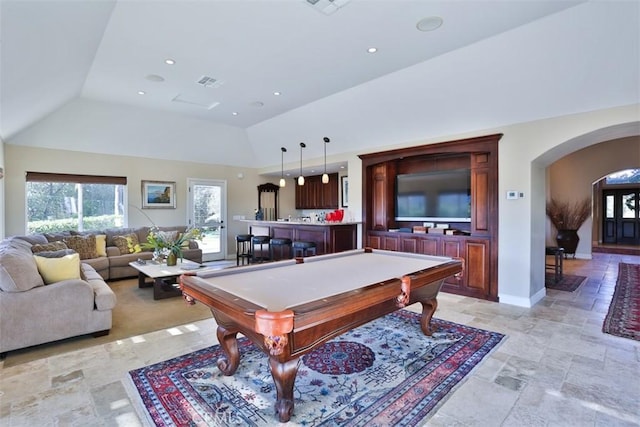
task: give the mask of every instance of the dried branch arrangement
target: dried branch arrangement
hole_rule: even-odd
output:
[[[591,200],[589,199],[573,202],[560,202],[552,198],[547,204],[546,209],[546,213],[552,223],[557,230],[578,230],[591,214]]]

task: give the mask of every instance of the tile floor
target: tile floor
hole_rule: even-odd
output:
[[[507,334],[507,339],[461,385],[424,425],[434,426],[640,426],[640,342],[603,334],[601,328],[616,281],[618,262],[640,263],[640,256],[598,254],[591,260],[565,260],[565,272],[587,276],[589,280],[575,292],[549,291],[542,301],[530,309],[494,303],[448,294],[440,294],[437,317]],[[195,323],[6,368],[0,361],[0,426],[143,426],[148,424],[136,411],[137,401],[133,399],[127,377],[129,370],[189,352],[216,342],[214,321],[206,320]]]

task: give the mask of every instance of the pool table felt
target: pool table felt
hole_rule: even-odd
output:
[[[276,312],[374,284],[430,268],[448,262],[449,258],[422,256],[404,253],[380,251],[365,254],[362,250],[305,258],[305,263],[295,265],[295,261],[284,261],[266,264],[262,266],[233,268],[215,272],[198,272],[208,286],[213,286],[264,308],[269,311]]]

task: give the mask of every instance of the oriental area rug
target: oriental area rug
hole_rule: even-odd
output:
[[[545,287],[550,289],[573,292],[588,278],[586,277],[577,275],[563,274],[561,279],[557,283],[555,280],[555,275],[552,273],[545,273]]]
[[[295,405],[293,416],[287,425],[298,426],[340,425],[345,426],[415,426],[423,423],[454,389],[503,339],[504,335],[437,319],[432,320],[435,331],[432,337],[422,335],[419,323],[420,315],[406,310],[399,310],[335,338],[302,357],[294,388]],[[226,425],[263,426],[278,425],[274,408],[276,391],[268,366],[268,357],[247,339],[238,338],[241,356],[240,366],[233,376],[223,376],[215,364],[222,351],[218,345],[153,365],[130,371],[130,377],[148,413],[142,415],[158,426]]]
[[[619,263],[618,277],[611,303],[603,324],[603,332],[622,337],[640,341],[640,264]]]

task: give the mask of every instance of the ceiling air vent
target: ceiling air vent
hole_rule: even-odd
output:
[[[208,88],[215,88],[220,87],[223,83],[223,81],[207,76],[202,76],[197,82],[198,84]]]
[[[347,4],[351,0],[304,0],[309,4],[315,9],[325,14],[325,15],[329,15],[335,12],[340,8]]]

